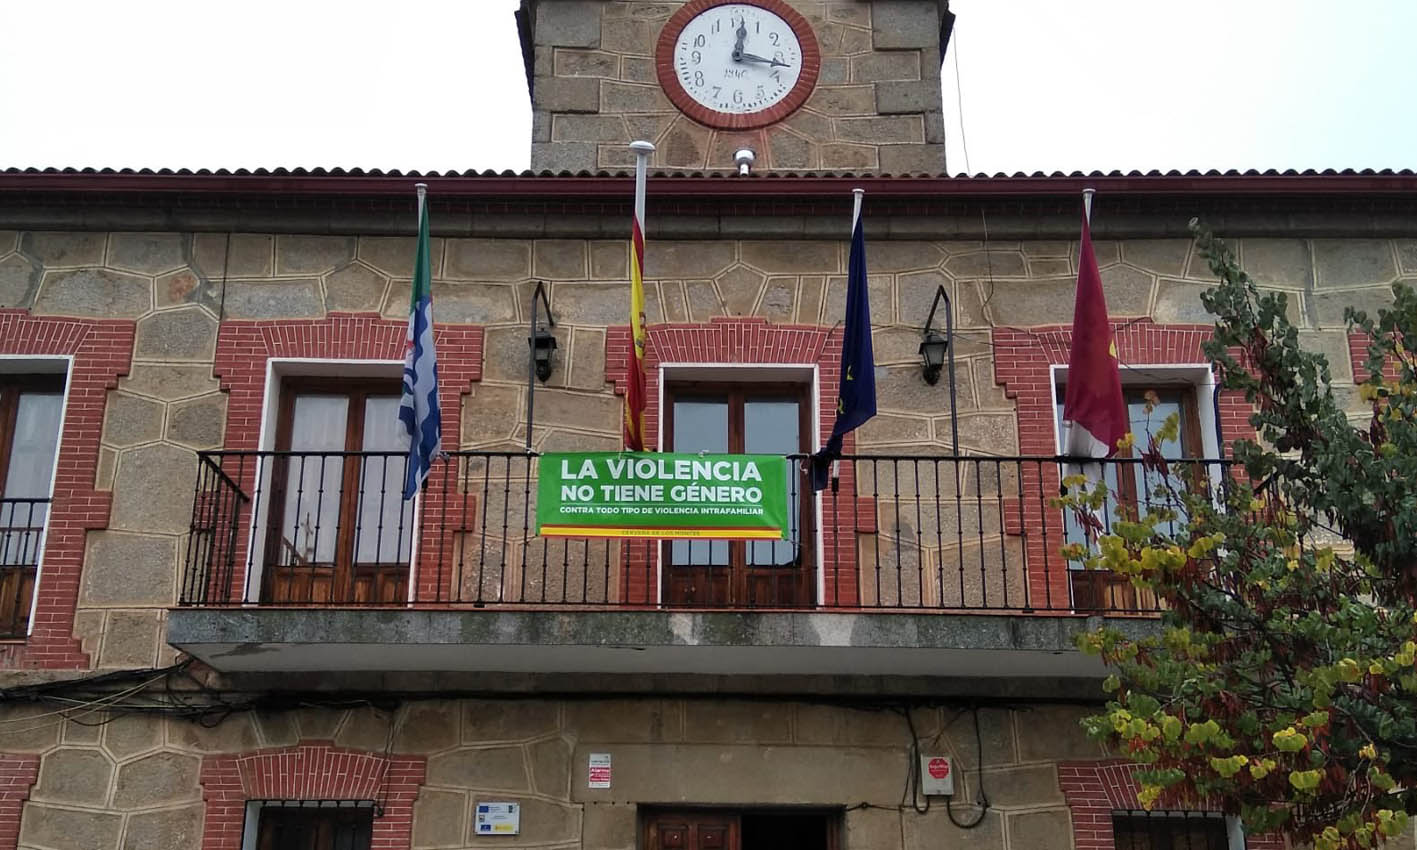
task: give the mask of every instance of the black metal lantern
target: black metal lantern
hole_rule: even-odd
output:
[[[536,378],[543,383],[549,380],[553,370],[555,359],[555,355],[558,345],[556,337],[544,327],[537,326],[529,340]]]
[[[919,346],[919,353],[921,357],[923,378],[928,385],[937,385],[943,369],[948,365],[948,373],[951,420],[951,445],[954,456],[959,457],[959,444],[954,354],[951,346],[953,335],[953,319],[949,296],[944,286],[940,284],[932,302],[929,314],[921,330],[922,340]],[[945,334],[941,334],[933,328],[934,318],[942,302],[945,309],[944,316]]]
[[[919,352],[922,362],[923,376],[926,383],[933,386],[938,383],[950,344],[950,339],[929,328],[924,334],[919,347]]]

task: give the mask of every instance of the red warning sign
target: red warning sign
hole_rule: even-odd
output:
[[[948,777],[950,770],[950,764],[948,759],[937,757],[929,760],[927,764],[927,771],[932,778],[939,780]]]

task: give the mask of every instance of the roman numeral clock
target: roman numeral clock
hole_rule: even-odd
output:
[[[670,100],[680,111],[702,124],[718,129],[750,129],[763,127],[784,119],[804,103],[814,88],[820,72],[821,52],[807,19],[780,0],[752,0],[746,3],[723,0],[692,0],[678,9],[665,24],[658,41],[655,57],[659,81]]]

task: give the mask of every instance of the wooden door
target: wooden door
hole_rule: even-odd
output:
[[[665,600],[668,605],[704,607],[802,607],[814,604],[813,544],[804,530],[811,527],[807,512],[811,507],[796,469],[788,469],[789,530],[787,540],[670,540],[663,545]],[[666,434],[667,451],[783,455],[803,453],[807,450],[810,418],[805,384],[759,384],[681,383],[667,387]]]
[[[691,812],[687,813],[669,813],[652,815],[646,819],[645,850],[740,850],[740,823],[737,815],[728,813]]]
[[[298,807],[266,806],[260,811],[257,850],[369,850],[372,842],[372,807]]]
[[[406,599],[413,528],[412,503],[401,500],[406,439],[400,435],[397,417],[399,390],[394,382],[317,380],[288,381],[283,387],[277,434],[278,455],[273,458],[262,601],[281,603],[396,603]]]

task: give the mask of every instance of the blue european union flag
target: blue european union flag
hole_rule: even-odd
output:
[[[876,414],[875,376],[863,224],[859,201],[853,217],[852,236],[848,270],[840,381],[836,409],[836,420],[826,446],[812,457],[812,482],[814,490],[820,491],[828,485],[831,463],[841,456],[843,437]]]

